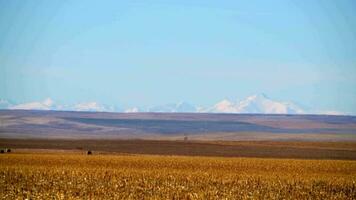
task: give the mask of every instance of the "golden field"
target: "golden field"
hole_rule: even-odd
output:
[[[233,158],[211,157],[128,155],[94,155],[88,156],[77,152],[33,153],[13,153],[0,155],[0,199],[7,199],[156,199],[356,199],[356,161],[330,160],[268,159],[258,158]]]

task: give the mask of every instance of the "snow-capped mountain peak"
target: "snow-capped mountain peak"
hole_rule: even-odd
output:
[[[71,110],[79,111],[83,111],[100,112],[112,112],[117,111],[117,108],[113,107],[115,106],[110,106],[98,103],[99,102],[85,102],[77,104],[73,106],[72,106]]]
[[[42,101],[37,101],[19,104],[13,104],[4,99],[0,99],[0,109],[13,109],[36,110],[53,110],[76,111],[122,112],[168,112],[191,113],[197,112],[200,113],[248,113],[271,114],[345,114],[336,111],[328,112],[318,111],[314,111],[309,108],[306,108],[294,103],[274,100],[262,93],[260,94],[252,95],[240,101],[233,101],[225,99],[208,108],[198,107],[185,102],[174,103],[150,107],[143,107],[122,108],[114,106],[102,104],[94,101],[82,102],[75,104],[65,105],[67,104],[59,104],[55,102],[50,98],[45,99]]]
[[[132,107],[134,108],[129,108],[124,111],[126,113],[133,113],[140,112],[140,109],[136,107]]]
[[[237,105],[237,111],[240,113],[279,113],[277,114],[283,113],[287,113],[285,106],[282,103],[270,100],[266,95],[260,94],[262,95],[255,95],[248,97],[244,100],[240,101]]]
[[[257,94],[247,97],[246,100],[253,101],[262,101],[268,99],[269,99],[266,94],[262,93],[258,94]]]
[[[235,111],[236,107],[235,109],[235,104],[232,102],[226,99],[223,100],[214,105],[212,109],[209,109],[206,111],[211,112],[216,112],[231,113],[229,112],[233,113],[237,111]]]
[[[43,102],[42,101],[43,105],[45,105],[49,107],[53,105],[54,105],[54,101],[50,98],[45,99]]]
[[[0,99],[0,109],[6,109],[12,106],[12,104],[8,101],[4,99]]]
[[[302,109],[295,105],[291,103],[287,103],[275,101],[270,99],[266,95],[262,93],[262,94],[253,95],[248,97],[247,98],[236,103],[231,102],[227,100],[224,100],[214,105],[213,108],[207,110],[207,112],[226,113],[248,113],[283,114],[301,114],[305,112]]]
[[[159,106],[150,107],[147,111],[150,112],[196,112],[197,110],[197,108],[193,106],[188,103],[184,102],[178,102],[180,103],[172,104],[167,104]]]
[[[11,109],[15,109],[32,110],[50,110],[54,109],[54,101],[52,99],[48,98],[41,102],[31,102],[27,103],[19,104],[12,106],[8,107]]]
[[[63,110],[84,111],[99,111],[104,112],[102,111],[112,112],[117,110],[112,106],[108,106],[100,104],[96,102],[84,102],[72,105],[65,105],[57,104],[50,98],[46,98],[45,100],[36,102],[31,102],[14,105],[10,105],[10,104],[5,107],[5,103],[4,102],[4,107],[0,101],[1,105],[6,109],[12,109],[31,110]]]
[[[103,111],[104,109],[104,107],[96,102],[84,102],[82,103],[81,103],[74,105],[74,109],[78,111]]]

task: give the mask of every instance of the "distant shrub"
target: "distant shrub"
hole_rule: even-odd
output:
[[[6,152],[2,149],[1,148],[0,153],[4,153]]]
[[[88,150],[87,153],[87,155],[92,155],[92,151],[90,150]]]
[[[8,153],[11,153],[11,149],[6,149],[7,154]]]

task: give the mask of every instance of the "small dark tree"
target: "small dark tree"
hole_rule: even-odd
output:
[[[6,151],[7,153],[11,153],[11,149],[7,149]]]
[[[6,152],[2,149],[1,148],[0,153],[4,153]]]
[[[88,150],[87,153],[87,155],[92,155],[92,151],[90,150]]]

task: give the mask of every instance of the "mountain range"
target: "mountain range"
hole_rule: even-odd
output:
[[[306,112],[301,108],[295,104],[290,102],[281,102],[272,100],[264,94],[258,94],[260,95],[255,95],[248,97],[241,101],[235,103],[228,100],[223,100],[216,104],[211,108],[205,110],[206,112],[223,113],[252,113],[257,114],[255,113],[270,114],[305,114]]]
[[[176,113],[242,113],[265,114],[326,114],[339,115],[343,113],[335,112],[314,112],[314,113],[303,107],[291,102],[283,102],[274,100],[263,94],[256,94],[248,97],[240,101],[232,101],[225,99],[210,107],[198,107],[185,102],[161,105],[144,108],[138,107],[127,108],[123,109],[110,105],[101,104],[97,102],[84,102],[72,105],[64,105],[56,104],[52,99],[48,98],[41,102],[31,102],[19,104],[14,104],[4,99],[0,99],[0,109],[10,109],[33,110],[54,110],[77,111],[107,112],[153,112]]]

